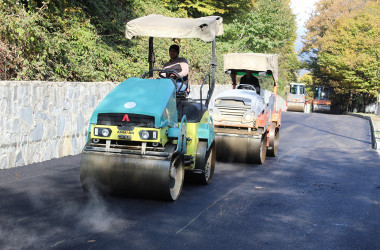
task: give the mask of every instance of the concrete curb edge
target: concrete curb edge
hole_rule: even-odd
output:
[[[362,115],[362,114],[351,113],[347,113],[347,115],[349,115],[365,119],[369,121],[370,125],[371,132],[372,144],[372,148],[376,150],[379,150],[380,142],[376,137],[375,132],[373,121],[371,116]]]

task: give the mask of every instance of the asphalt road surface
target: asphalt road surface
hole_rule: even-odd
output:
[[[164,249],[380,249],[380,157],[371,147],[369,121],[356,117],[321,114],[283,113],[279,152],[276,158],[267,158],[264,165],[217,163],[213,182],[208,186],[185,184],[180,199],[174,202],[88,195],[82,191],[79,179],[79,168],[80,156],[67,157],[7,170],[0,170],[0,249]]]

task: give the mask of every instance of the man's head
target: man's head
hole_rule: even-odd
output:
[[[250,70],[246,70],[245,72],[247,76],[248,77],[252,77],[252,73],[254,73]]]
[[[171,59],[176,59],[178,57],[179,53],[179,46],[175,44],[174,44],[170,46],[169,51],[169,55]]]

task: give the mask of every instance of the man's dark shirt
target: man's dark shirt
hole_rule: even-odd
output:
[[[240,79],[240,84],[247,84],[251,85],[255,87],[257,93],[260,95],[260,89],[259,80],[254,76],[253,76],[249,78],[245,75]]]

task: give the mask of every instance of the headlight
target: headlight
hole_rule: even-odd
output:
[[[105,137],[109,137],[112,131],[108,128],[100,128],[96,127],[95,129],[94,127],[94,135],[96,136]]]
[[[102,133],[102,136],[107,137],[111,134],[110,133],[108,129],[103,129],[101,133]]]
[[[150,139],[149,138],[149,132],[147,131],[141,131],[140,134],[140,138],[144,140]]]
[[[254,112],[248,112],[244,114],[243,118],[244,119],[242,120],[249,121],[253,120],[254,116]]]
[[[253,118],[251,114],[246,114],[244,117],[245,120],[251,120]]]
[[[140,139],[143,140],[157,140],[158,136],[158,132],[156,131],[141,130],[139,133]]]

